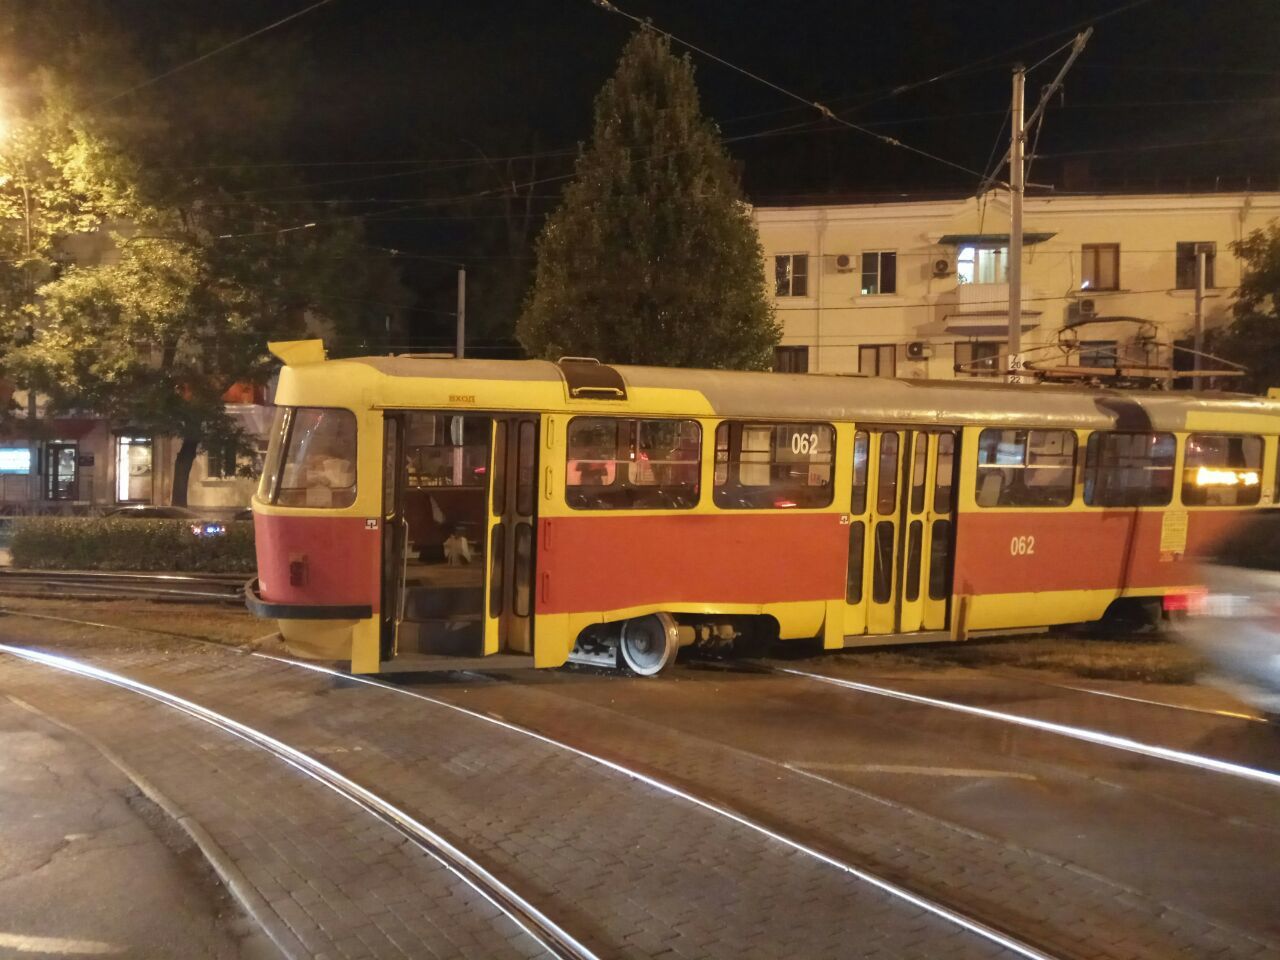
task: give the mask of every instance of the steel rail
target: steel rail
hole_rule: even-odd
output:
[[[113,685],[164,704],[260,748],[292,766],[395,829],[502,912],[551,955],[564,960],[597,960],[596,955],[530,902],[455,845],[405,811],[309,755],[265,733],[201,705],[140,681],[67,657],[0,643],[0,651],[23,660]]]
[[[393,685],[370,677],[353,674],[314,664],[249,650],[251,656],[375,687],[437,706],[520,735],[571,754],[688,803],[827,865],[984,939],[1028,960],[1059,960],[1056,957],[999,929],[922,895],[870,871],[842,860],[815,847],[776,831],[756,820],[719,803],[705,799],[669,782],[524,726],[441,699]]]
[[[863,693],[1002,722],[1168,762],[1262,783],[1272,787],[1280,787],[1280,773],[1274,772],[1089,729],[1037,719],[1033,717],[916,694],[892,688],[790,668],[765,665],[765,669],[776,674],[790,675]]]

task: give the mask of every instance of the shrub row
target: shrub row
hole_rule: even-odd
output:
[[[211,572],[253,572],[256,568],[253,523],[244,521],[224,523],[225,533],[219,536],[199,536],[194,533],[192,521],[160,519],[34,517],[17,519],[10,550],[14,567],[49,569]]]

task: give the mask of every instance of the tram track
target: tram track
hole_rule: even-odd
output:
[[[1010,954],[1030,960],[1083,960],[1083,954],[1050,949],[970,915],[964,911],[826,851],[811,843],[801,841],[755,818],[663,778],[513,722],[439,698],[374,679],[257,651],[238,651],[252,657],[369,686],[468,717],[543,744],[655,790],[764,839],[779,844],[800,855],[888,895],[892,899],[917,908]],[[342,775],[264,734],[266,746],[252,737],[252,728],[219,714],[216,721],[197,713],[196,717],[219,726],[221,721],[230,725],[228,731],[272,751],[283,747],[286,762],[304,764],[299,768],[345,795]],[[64,657],[0,644],[0,651],[112,683],[108,671]],[[123,676],[121,686],[155,697],[184,712],[206,710],[185,699]],[[218,646],[229,652],[237,651],[215,642],[162,631],[148,631],[56,616],[58,622],[157,634],[167,639],[180,638]],[[323,773],[318,775],[308,768],[308,759],[340,779],[338,787]],[[399,810],[392,823],[399,830],[403,819],[416,823],[408,813]],[[590,956],[557,952],[557,956]],[[364,806],[363,800],[350,798]]]
[[[225,605],[239,605],[243,603],[243,576],[210,574],[169,574],[80,571],[22,570],[9,569],[0,572],[0,595],[47,597],[82,600],[143,599],[198,604]]]
[[[922,896],[910,887],[909,874],[899,884],[847,861],[847,855],[834,856],[822,848],[827,844],[802,843],[787,835],[785,830],[710,799],[700,790],[690,789],[626,763],[622,763],[533,728],[375,678],[354,676],[344,671],[258,651],[242,650],[238,652],[297,669],[319,673],[344,681],[367,685],[470,717],[544,743],[656,789],[801,853],[948,921],[1020,956],[1061,960],[1094,955],[1078,951],[1048,930],[1032,926],[1037,932],[1030,938],[1017,937],[1002,927],[974,918],[972,906],[957,908],[952,897],[945,904],[930,896]],[[96,627],[154,634],[169,639],[184,639],[233,651],[224,644],[168,632],[84,621],[73,618],[35,615],[42,618]],[[789,771],[822,783],[825,779],[804,770]],[[14,611],[19,616],[28,616],[24,611]],[[844,790],[846,785],[832,784]]]
[[[1074,725],[1059,723],[1021,714],[939,698],[822,673],[766,664],[756,664],[765,671],[776,675],[795,677],[817,683],[832,685],[851,692],[891,699],[919,706],[955,712],[982,719],[1025,728],[1174,764],[1259,783],[1272,788],[1280,788],[1280,773]],[[1242,720],[1253,719],[1246,717],[1233,717]]]
[[[404,810],[323,762],[259,729],[177,695],[126,676],[72,658],[0,643],[0,651],[26,662],[119,687],[167,706],[262,750],[318,782],[387,825],[439,863],[505,915],[539,945],[557,960],[598,960],[596,955],[535,905],[453,843]]]

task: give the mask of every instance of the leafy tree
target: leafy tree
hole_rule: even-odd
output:
[[[217,93],[188,77],[146,89],[146,97],[115,113],[99,109],[104,91],[126,89],[144,73],[131,58],[128,45],[103,24],[76,60],[59,68],[35,64],[13,84],[24,93],[10,139],[0,145],[0,254],[20,266],[0,280],[5,373],[47,395],[51,412],[91,410],[151,433],[181,438],[174,465],[173,502],[185,504],[190,469],[201,446],[247,445],[222,404],[223,394],[236,383],[262,383],[273,370],[265,342],[318,331],[345,337],[386,312],[394,277],[368,255],[358,223],[330,207],[319,213],[285,173],[257,165],[264,142],[277,149],[270,131],[282,129],[290,111],[287,58],[262,54],[219,72]],[[83,245],[86,236],[97,239],[98,255],[78,264],[65,262],[69,245]],[[38,18],[28,25],[32,37],[57,36]],[[78,0],[54,0],[64,15]],[[230,114],[245,130],[237,141]],[[270,194],[284,195],[285,205],[270,204]],[[197,50],[212,42],[206,36],[194,42]]]
[[[1232,385],[1262,393],[1269,387],[1280,386],[1280,221],[1272,223],[1231,244],[1232,252],[1244,262],[1241,283],[1231,308],[1232,321],[1225,327],[1211,333],[1208,346],[1214,353],[1245,366],[1249,372],[1241,384],[1233,381]]]
[[[575,178],[565,191],[563,204],[548,220],[538,241],[535,280],[516,330],[525,349],[540,356],[588,355],[612,362],[721,368],[764,368],[780,335],[765,293],[762,248],[742,198],[738,178],[714,124],[702,116],[691,62],[673,55],[666,37],[644,28],[626,44],[614,75],[596,97],[593,139],[577,161]]]

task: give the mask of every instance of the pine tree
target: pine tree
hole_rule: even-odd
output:
[[[593,140],[580,156],[560,208],[550,216],[538,241],[535,280],[516,331],[529,353],[554,359],[564,355],[593,356],[606,362],[712,368],[766,368],[780,332],[765,292],[762,250],[731,160],[722,147],[717,125],[702,116],[691,62],[673,55],[666,37],[643,28],[626,44],[614,75],[596,96]]]

